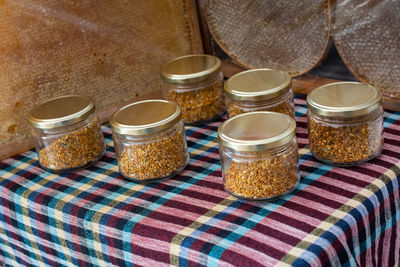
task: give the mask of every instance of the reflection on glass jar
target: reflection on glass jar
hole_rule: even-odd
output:
[[[328,164],[340,166],[348,166],[360,164],[373,158],[379,155],[383,148],[383,109],[381,103],[381,94],[379,90],[372,86],[356,82],[339,82],[326,85],[313,90],[307,97],[307,103],[309,110],[307,115],[308,121],[308,125],[309,143],[312,154],[319,160]]]
[[[219,146],[224,186],[225,190],[235,196],[240,198],[256,200],[271,200],[291,192],[297,185],[299,181],[297,141],[295,135],[295,123],[293,119],[287,115],[273,112],[253,112],[236,116],[224,122],[218,129]]]
[[[182,118],[186,124],[193,125],[201,124],[212,120],[220,116],[224,111],[223,91],[222,87],[223,79],[223,75],[221,71],[221,63],[219,59],[213,56],[207,55],[189,55],[174,59],[164,65],[161,72],[161,76],[164,82],[163,87],[163,94],[165,99],[175,102],[181,107],[182,113]]]
[[[32,110],[29,114],[28,119],[33,127],[32,132],[35,141],[35,145],[41,167],[48,170],[56,172],[66,172],[89,166],[97,162],[104,152],[105,146],[98,117],[95,113],[95,106],[93,101],[89,98],[84,96],[71,95],[56,98],[42,104]]]
[[[293,93],[291,89],[291,78],[287,72],[269,69],[252,69],[254,70],[243,71],[233,76],[226,81],[224,86],[227,112],[230,118],[243,113],[257,111],[271,111],[285,114],[291,116],[294,120],[294,108]]]
[[[119,167],[121,174],[128,178],[138,181],[148,181],[170,177],[180,172],[186,165],[188,161],[188,157],[184,127],[179,106],[174,103],[163,100],[149,100],[133,103],[126,106],[115,112],[110,122],[113,130],[113,139]]]

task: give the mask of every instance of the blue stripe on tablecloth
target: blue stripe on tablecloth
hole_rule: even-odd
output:
[[[38,231],[39,227],[37,222],[41,220],[35,218],[36,214],[34,210],[34,205],[38,204],[35,201],[39,194],[46,190],[63,179],[63,177],[58,176],[51,180],[46,183],[36,190],[30,193],[28,197],[28,209],[30,220],[31,225],[37,227],[31,227],[32,231],[38,239],[39,237],[39,233]],[[48,227],[52,240],[52,244],[57,252],[56,258],[57,257],[66,264],[68,263],[66,256],[62,252],[61,243],[59,237],[57,233],[53,227]],[[48,225],[55,225],[55,214],[51,215],[51,209],[47,209],[48,214],[42,214],[42,216],[46,216],[49,221]],[[44,172],[40,177],[45,180],[50,174],[48,172]],[[42,246],[38,240],[36,243],[39,247]],[[46,195],[45,198],[49,198],[52,199],[52,197]],[[40,251],[44,251],[42,248]],[[44,223],[46,222],[41,222]]]
[[[59,248],[61,247],[60,242],[58,238],[58,234],[56,233],[56,229],[55,224],[48,224],[40,219],[41,223],[47,225],[49,230],[50,228],[50,232],[47,236],[51,237],[53,241],[53,245]],[[18,221],[22,221],[24,215],[22,214],[21,205],[20,203],[16,203],[15,213]],[[49,173],[45,173],[41,176],[37,176],[36,179],[30,181],[30,180],[25,179],[25,181],[27,181],[28,186],[37,179],[43,179],[45,175],[49,175]],[[13,193],[15,192],[10,191],[11,194],[12,192],[15,196],[14,199],[21,199],[21,194],[17,192]],[[64,224],[64,228],[62,229],[58,229],[63,231],[67,238],[67,243],[69,243],[68,236],[68,232],[64,231],[66,229],[65,226],[69,224]],[[36,218],[34,218],[30,217],[30,221],[35,223],[31,225],[37,225]],[[72,252],[70,255],[73,260],[75,259],[76,260],[73,256],[74,249],[70,247],[70,252]],[[24,191],[30,187],[24,186],[20,186],[19,190],[20,189],[26,188],[25,189]],[[40,257],[41,255],[46,261],[45,253],[41,253]],[[53,210],[54,212],[54,208],[49,207],[47,210],[49,211]],[[32,255],[29,256],[33,259],[39,260],[36,258],[38,257],[32,257]],[[28,197],[28,201],[33,201],[35,201],[30,199],[30,197]],[[36,244],[40,247],[38,248],[43,248],[40,244]],[[58,250],[58,252],[62,254],[62,250]],[[74,261],[74,264],[78,264],[78,261]],[[25,229],[20,226],[17,228],[21,229]],[[43,216],[48,216],[47,214],[43,214]],[[29,227],[33,230],[34,230],[34,227]],[[24,234],[22,238],[26,238]],[[52,200],[56,199],[53,196]],[[28,207],[31,203],[28,202]],[[33,205],[38,203],[36,203],[32,202]],[[41,249],[42,252],[44,252],[44,249]],[[47,217],[50,219],[51,217],[52,216]],[[36,232],[37,234],[37,231],[33,231],[34,233]],[[24,243],[26,243],[27,244],[28,243],[24,241]],[[46,263],[49,264],[50,266],[50,263]]]
[[[269,203],[257,213],[245,220],[243,224],[235,229],[235,232],[231,233],[223,239],[221,239],[219,243],[214,245],[208,255],[208,260],[207,264],[217,263],[223,252],[233,244],[237,240],[244,235],[259,222],[267,216],[282,204],[290,199],[297,192],[303,189],[313,181],[317,179],[332,168],[331,166],[323,165],[320,168],[315,170],[315,172],[305,177],[293,193],[284,197],[280,200],[273,203]],[[190,248],[191,244],[203,233],[218,222],[220,220],[214,220],[217,218],[211,218],[207,222],[189,236],[185,238],[182,244],[183,247]],[[184,265],[188,264],[187,259],[188,250],[182,249],[180,253],[180,263]],[[304,161],[310,159],[311,155],[303,155],[300,159],[300,164]],[[234,203],[222,211],[224,213],[228,212],[226,209],[235,207],[239,208],[234,201]],[[305,109],[296,110],[300,116],[304,115]],[[240,200],[236,201],[240,203]]]
[[[376,240],[381,234],[394,226],[400,217],[400,211],[398,205],[396,211],[390,218],[385,220],[382,225],[380,225],[372,232],[370,236],[359,245],[360,249],[359,248],[360,253],[356,255],[357,257],[364,253],[368,249],[369,249]],[[381,202],[388,200],[391,194],[396,190],[398,190],[400,177],[396,177],[398,178],[391,181],[386,187],[382,188],[385,189],[383,193],[381,189],[374,194],[378,199],[378,195],[382,195],[383,198]],[[374,208],[378,205],[374,205],[373,208]]]
[[[318,256],[321,253],[337,239],[339,235],[347,231],[358,222],[362,221],[362,218],[368,215],[380,203],[379,198],[383,198],[387,200],[394,190],[397,190],[399,186],[398,181],[399,178],[392,180],[385,188],[390,190],[378,190],[372,197],[365,200],[357,207],[350,211],[347,215],[332,226],[332,229],[326,231],[292,264],[295,266],[302,266],[305,264],[311,264]],[[367,237],[361,242],[359,242],[354,246],[353,257],[348,257],[345,262],[340,262],[339,259],[332,258],[330,264],[336,265],[336,263],[349,265],[352,266],[360,255],[370,248],[372,244],[379,237],[381,233],[393,227],[399,219],[400,211],[398,211],[383,225],[378,226],[374,231],[374,234],[370,235],[366,232]]]
[[[327,231],[312,245],[305,251],[303,253],[300,258],[296,260],[292,265],[301,266],[306,263],[309,264],[325,249],[327,245],[324,239],[327,239],[333,236],[331,232]],[[353,210],[342,219],[336,223],[333,227],[341,227],[342,231],[344,232],[352,226],[357,220],[353,221],[354,217],[359,219],[366,214],[364,207],[372,207],[366,204],[371,201],[367,199],[360,206]],[[390,127],[390,125],[394,123],[400,119],[400,113],[398,112],[389,115],[385,112],[384,124],[384,128]],[[367,239],[353,249],[355,249],[355,254],[357,257],[368,248],[371,246],[371,239]],[[350,258],[348,260],[348,264],[353,264],[354,260]],[[326,165],[320,165],[323,166],[328,166]],[[398,189],[398,183],[397,186]],[[308,259],[308,261],[305,260]]]
[[[194,176],[192,176],[185,182],[179,185],[180,181],[176,181],[178,183],[172,191],[164,191],[162,196],[161,196],[156,200],[144,209],[139,213],[135,214],[135,217],[126,222],[124,226],[123,233],[123,244],[125,255],[129,260],[129,254],[127,255],[131,250],[131,244],[130,240],[131,236],[131,231],[135,224],[146,217],[149,214],[170,199],[184,190],[188,188],[219,168],[219,161],[218,164],[212,164],[208,169],[204,169],[201,173],[198,173]],[[154,188],[158,183],[152,183],[144,187],[129,198],[134,199]],[[125,187],[121,187],[117,192],[110,193],[108,196],[108,199],[112,199],[122,194],[131,188],[132,184],[127,183]],[[100,220],[100,225],[107,225],[107,221],[113,216],[106,213]],[[95,210],[99,209],[105,206],[105,203],[101,202],[93,206],[92,209]],[[106,236],[100,233],[100,239],[106,241]],[[113,208],[118,209],[118,206],[122,206],[126,203],[121,203]],[[103,255],[106,256],[107,252],[103,246]],[[209,143],[202,142],[203,146]],[[187,134],[191,134],[191,131],[187,131]]]
[[[143,215],[143,214],[147,215],[156,210],[161,205],[190,186],[197,183],[200,180],[208,175],[206,168],[196,168],[196,171],[200,170],[200,174],[193,171],[193,177],[184,177],[178,178],[173,182],[174,190],[165,191],[161,190],[157,196],[159,198],[155,202],[156,205],[147,207],[139,214]],[[254,214],[248,219],[242,225],[238,226],[238,230],[229,235],[232,240],[236,240],[240,237],[242,232],[245,233],[254,226],[249,220],[255,219],[257,223],[265,217],[264,213],[272,211],[267,208],[268,207],[275,209],[279,205],[291,198],[291,194],[280,200],[269,204],[264,207],[258,212]],[[84,224],[91,219],[91,215],[97,210],[92,207],[96,206],[100,208],[105,206],[115,197],[128,190],[133,183],[122,183],[118,185],[118,192],[111,192],[107,197],[99,196],[101,200],[89,208],[85,207],[80,207],[81,210],[78,215],[82,216]],[[84,179],[83,174],[87,178],[93,178],[107,170],[107,168],[114,167],[116,163],[115,159],[112,163],[100,161],[97,167],[93,167],[90,171],[84,172],[79,178],[80,180],[75,179],[75,182],[72,178],[70,183],[72,191],[79,190],[80,185],[87,184],[87,179]],[[52,204],[52,208],[48,208],[48,214],[43,214],[43,216],[49,216],[49,222],[50,235],[53,240],[59,241],[57,234],[56,228],[50,225],[57,225],[54,223],[57,219],[54,212],[56,205],[60,200],[65,192],[55,191],[57,195],[46,196],[50,201],[49,205]],[[191,139],[192,146],[188,150],[194,151],[194,147],[206,145],[209,143],[204,141],[203,137],[209,141],[215,140],[217,134],[206,129],[206,130],[199,128],[189,128],[194,130],[190,130],[186,133],[190,135],[196,132],[193,131],[199,131],[202,139],[194,138]],[[323,169],[327,166],[325,165],[321,165],[321,170],[317,169],[312,173],[306,175],[305,172],[302,172],[302,180],[299,186],[293,194],[295,194],[300,190],[304,188],[311,183],[321,175],[328,171]],[[206,224],[197,229],[199,233],[207,231],[208,227],[211,227],[226,216],[227,214],[232,212],[240,206],[241,201],[236,201],[237,205],[232,204],[215,217],[210,219],[210,225]],[[24,163],[36,157],[36,153],[28,152],[21,156],[17,156],[13,163],[8,165],[4,170],[0,170],[4,173],[20,166]],[[130,242],[129,242],[134,224],[132,225],[128,225],[127,229],[123,229],[123,250],[131,256],[130,251],[131,251]],[[105,180],[96,183],[86,192],[82,192],[71,201],[75,207],[76,203],[85,197],[90,193],[95,193],[96,188],[101,188],[109,180]],[[192,158],[191,161],[193,163],[197,161],[201,162],[206,156],[217,152],[217,146],[213,146],[208,148]],[[29,200],[28,204],[38,204],[34,202],[39,192],[42,192],[53,185],[56,181],[49,181],[41,187],[37,192],[33,192],[29,194],[28,199]],[[23,187],[24,191],[30,185],[39,179],[45,179],[47,173],[36,170],[34,175],[38,175],[33,180],[25,179]],[[72,243],[67,240],[70,253],[74,263],[78,266],[79,260],[73,257],[78,253],[83,255],[81,251],[78,252],[74,251],[74,247]],[[85,248],[90,255],[87,262],[93,262],[94,251],[93,244],[93,240],[89,240],[89,246]],[[385,127],[387,127],[392,123],[398,120],[398,115],[392,116],[396,114],[389,114],[389,116],[386,115],[385,123]],[[214,162],[215,159],[210,160],[211,156],[204,165],[210,165],[212,169],[219,170],[219,161]],[[145,190],[139,193],[137,192],[129,198],[127,200],[134,198],[141,195],[154,187],[158,183],[154,183],[154,185],[147,185]],[[296,106],[296,115],[301,116],[306,110],[305,105]],[[34,214],[32,207],[29,207],[29,215],[32,226],[37,225],[37,220],[30,215]],[[67,239],[72,236],[70,228],[68,232],[68,225],[64,224],[62,229]],[[307,154],[300,157],[300,164],[307,160],[311,160],[311,155]],[[89,239],[93,238],[93,234],[91,231],[84,233]],[[118,176],[118,173],[111,173],[113,174],[106,173],[111,176],[105,179],[113,179],[113,177]],[[58,253],[62,253],[63,252],[58,244],[54,246]],[[371,241],[366,240],[363,248],[367,249]],[[58,182],[61,179],[70,179],[65,175],[56,178]],[[4,183],[9,183],[10,181],[1,180],[1,171],[0,173],[0,186]],[[33,235],[38,236],[37,229],[32,227]],[[107,260],[108,251],[103,250],[102,249],[103,255]],[[334,240],[336,238],[332,233],[328,233],[328,237]],[[120,207],[127,204],[125,201],[117,206]],[[39,248],[43,247],[36,240],[36,242]],[[112,152],[113,148],[109,146],[108,151]],[[68,214],[64,209],[63,215],[67,216]],[[396,218],[392,220],[392,224],[396,223]],[[76,244],[81,247],[88,244]],[[20,194],[11,195],[18,198]],[[37,166],[37,161],[32,165]],[[7,233],[7,236],[11,237],[10,233]],[[105,142],[110,142],[110,138]],[[377,237],[373,233],[372,237]],[[33,168],[33,166],[29,166],[28,168]],[[0,197],[0,206],[2,200]],[[212,257],[210,261],[215,260]],[[362,253],[362,249],[360,249],[360,253]],[[128,257],[126,253],[124,257]],[[382,224],[382,229],[385,229]],[[388,230],[391,227],[387,226]],[[105,226],[101,224],[100,227]],[[189,239],[193,237],[190,235]],[[18,212],[22,215],[21,211]],[[191,246],[189,243],[188,248]],[[199,175],[203,177],[198,177]],[[125,246],[129,245],[129,247]]]
[[[287,195],[276,201],[265,204],[265,206],[261,208],[259,212],[250,217],[244,221],[242,225],[235,229],[235,232],[233,232],[228,235],[217,244],[215,244],[209,253],[207,265],[217,263],[221,256],[223,252],[227,249],[242,236],[244,235],[258,223],[275,210],[290,199],[304,188],[324,174],[333,167],[324,165],[320,168],[315,170],[315,172],[308,175],[303,179],[301,181],[298,186],[293,193]]]
[[[200,180],[206,177],[220,168],[220,164],[212,164],[208,169],[204,169],[202,172],[198,173],[186,182],[176,187],[175,193],[169,193],[169,192],[166,194],[167,198],[160,199],[163,201],[157,201],[151,204],[152,210],[154,210],[170,199],[171,199],[177,194],[178,194],[184,190],[195,184]],[[138,220],[135,215],[135,220],[133,220],[129,226],[129,228],[125,227],[124,228],[124,236],[123,234],[125,244],[129,245],[129,252],[132,249],[130,239],[132,230],[135,224],[144,218],[145,217],[142,217]],[[124,225],[127,226],[128,224]]]
[[[233,232],[220,241],[219,244],[214,245],[208,256],[208,260],[207,264],[217,263],[221,256],[223,252],[235,242],[239,238],[247,233],[255,224],[253,223],[246,225],[248,220],[244,222],[245,227],[236,229],[234,234]],[[321,164],[315,172],[304,177],[296,189],[293,193],[282,198],[279,202],[280,206],[292,197],[298,192],[302,190],[307,186],[320,177],[329,170],[333,168],[332,166]],[[267,203],[266,207],[270,206],[272,208],[268,208],[268,211],[263,210],[260,212],[266,212],[262,215],[268,216],[268,214],[276,209],[279,205],[274,206],[274,203]],[[304,116],[307,111],[306,107],[301,107],[297,106],[300,107],[296,109],[296,116]],[[310,152],[307,152],[308,156],[302,156],[299,161],[300,164],[312,157]],[[391,119],[398,118],[400,115],[394,116],[390,115]],[[387,128],[390,124],[386,124]],[[239,231],[240,235],[236,235]],[[252,217],[249,218],[253,219]]]
[[[33,182],[38,180],[36,176],[36,178],[32,180],[24,179],[25,185],[19,185],[18,189],[14,192],[9,190],[9,193],[13,193],[15,195],[14,200],[15,215],[18,227],[18,228],[27,233],[27,227],[32,228],[31,226],[27,226],[23,223],[25,215],[23,213],[21,200],[22,200],[21,196],[32,186],[36,184]],[[50,264],[49,260],[41,253],[37,255],[30,249],[28,254],[30,258],[35,259],[39,261],[43,260],[45,264]],[[24,241],[24,245],[33,247],[35,242],[42,253],[45,249],[39,244],[38,244],[33,240],[27,239],[25,234],[20,236]],[[18,177],[29,172],[29,169],[33,167],[29,165],[28,169],[20,170],[13,175],[10,179]],[[10,198],[9,201],[13,201]]]

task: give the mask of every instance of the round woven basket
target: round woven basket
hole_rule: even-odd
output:
[[[303,74],[310,70],[322,60],[328,47],[330,30],[328,1],[312,0],[295,1],[291,0],[228,0],[224,1],[208,0],[207,20],[211,34],[222,49],[237,63],[246,68],[272,68],[286,71],[293,77]]]
[[[384,95],[395,98],[400,98],[400,1],[393,1],[337,0],[333,14],[333,37],[338,51],[341,57],[349,69],[360,81],[371,84],[382,90]]]

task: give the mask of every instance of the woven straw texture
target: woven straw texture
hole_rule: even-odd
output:
[[[327,2],[318,0],[296,1],[287,0],[261,1],[253,0],[249,1],[233,0],[224,1],[210,0],[208,6],[207,19],[210,30],[216,41],[226,53],[230,56],[240,65],[247,68],[259,68],[264,67],[285,70],[293,76],[298,76],[312,69],[323,57],[327,49],[329,37],[329,10]]]
[[[390,1],[338,0],[333,13],[333,37],[340,55],[347,66],[358,79],[364,82],[372,84],[381,89],[385,95],[397,98],[400,98],[400,1]]]

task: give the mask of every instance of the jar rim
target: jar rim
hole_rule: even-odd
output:
[[[164,64],[161,70],[160,77],[165,81],[170,83],[187,84],[203,81],[209,78],[214,76],[220,72],[221,68],[221,63],[220,59],[216,57],[211,55],[199,54],[193,54],[175,58]]]
[[[318,87],[310,92],[307,97],[307,107],[315,114],[327,117],[343,117],[350,118],[368,114],[381,106],[382,102],[382,96],[380,90],[371,85],[358,82],[335,82]]]
[[[85,120],[95,111],[95,105],[93,100],[89,96],[75,95],[65,95],[67,96],[62,96],[51,99],[33,108],[28,115],[28,120],[35,129],[52,129],[65,126],[69,126]]]
[[[261,151],[279,147],[287,144],[291,142],[295,136],[296,128],[296,123],[290,116],[281,113],[264,111],[260,111],[241,114],[231,118],[224,122],[218,129],[218,139],[220,144],[238,151]]]
[[[155,133],[171,127],[181,120],[181,108],[175,103],[170,101],[158,99],[152,100],[145,100],[131,103],[121,108],[115,112],[110,120],[110,122],[113,132],[120,134],[133,135],[137,136],[140,135],[147,135]]]
[[[228,97],[234,100],[245,101],[260,101],[273,99],[285,93],[291,89],[292,85],[292,81],[290,76],[287,72],[279,70],[264,68],[254,69],[241,72],[234,75],[227,80],[224,85],[224,89]]]

